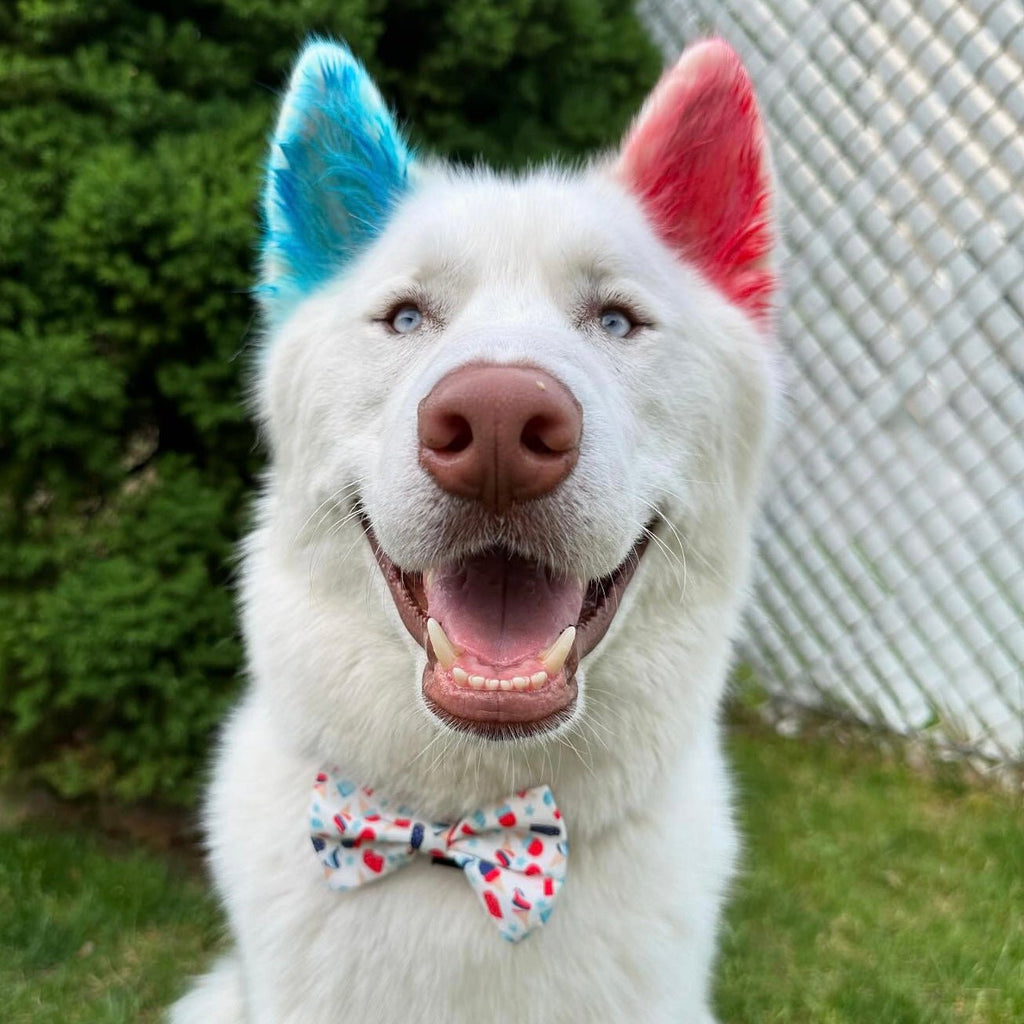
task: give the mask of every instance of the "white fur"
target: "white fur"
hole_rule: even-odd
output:
[[[340,1020],[482,1022],[710,1022],[708,995],[717,924],[738,848],[716,724],[731,641],[746,582],[751,520],[775,395],[770,340],[656,239],[637,204],[603,166],[580,172],[538,171],[517,179],[428,168],[378,241],[343,276],[304,301],[273,338],[257,401],[273,454],[257,528],[246,544],[243,600],[251,685],[223,735],[206,812],[212,870],[234,941],[234,950],[171,1011],[173,1022],[319,1023]],[[464,505],[444,496],[417,463],[415,408],[451,368],[476,360],[533,363],[568,385],[584,409],[579,466],[564,484],[508,526],[505,543],[536,554],[537,525],[542,523],[550,560],[594,579],[616,568],[657,510],[662,520],[607,636],[581,664],[578,711],[560,731],[530,741],[492,742],[451,731],[426,710],[419,686],[425,655],[403,628],[358,522],[349,515],[358,496],[389,556],[408,569],[442,561],[452,522],[470,540],[475,526]],[[306,813],[314,774],[330,763],[436,819],[451,818],[526,786],[549,783],[565,816],[572,843],[567,884],[548,925],[516,946],[502,941],[460,874],[420,863],[349,894],[328,891],[309,841]],[[656,324],[630,339],[610,338],[573,314],[595,297],[636,301]],[[410,293],[426,295],[437,316],[412,336],[391,335],[373,318]]]

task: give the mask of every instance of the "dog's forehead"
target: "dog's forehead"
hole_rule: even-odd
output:
[[[528,273],[531,267],[550,275],[555,266],[582,273],[596,269],[614,271],[619,260],[635,262],[652,243],[650,231],[625,191],[598,173],[543,170],[527,174],[502,176],[488,172],[451,172],[420,184],[399,211],[389,240],[425,262],[437,261],[449,265],[456,259],[481,271]]]

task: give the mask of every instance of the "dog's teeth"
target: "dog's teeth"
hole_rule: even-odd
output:
[[[476,674],[470,675],[463,669],[457,666],[451,669],[452,675],[458,685],[467,686],[475,690],[498,691],[506,692],[515,691],[519,692],[540,688],[548,682],[549,674],[543,671],[535,673],[531,676],[517,676],[509,678],[486,677]]]
[[[575,626],[568,626],[559,636],[555,642],[540,658],[549,676],[554,676],[562,669],[575,640],[576,630]]]
[[[432,618],[427,619],[427,631],[438,662],[445,671],[452,669],[461,651],[453,645],[438,622]]]

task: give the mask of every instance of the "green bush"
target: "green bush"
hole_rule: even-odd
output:
[[[631,12],[632,0],[516,0],[498,5],[485,0],[184,0],[23,0],[0,6],[0,597],[0,760],[7,771],[48,781],[61,793],[190,802],[212,729],[236,689],[241,656],[231,597],[232,556],[258,460],[241,401],[254,328],[249,289],[256,233],[256,193],[276,96],[302,38],[311,32],[344,37],[369,65],[419,145],[467,160],[478,155],[507,166],[559,152],[574,154],[612,142],[657,72],[657,59]]]

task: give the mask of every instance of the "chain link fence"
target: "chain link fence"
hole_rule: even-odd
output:
[[[770,691],[789,700],[940,742],[945,747],[995,763],[1024,763],[1024,83],[1024,14],[1018,0],[644,0],[639,10],[669,60],[691,39],[719,33],[740,51],[755,81],[769,127],[781,195],[785,291],[779,332],[789,360],[789,412],[772,473],[751,614],[742,652]]]

